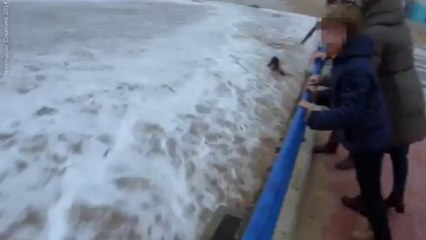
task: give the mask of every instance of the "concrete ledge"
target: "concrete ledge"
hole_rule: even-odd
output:
[[[217,240],[215,239],[221,240],[225,238],[230,240],[235,239],[234,235],[238,232],[241,223],[246,216],[245,212],[239,209],[232,208],[228,208],[224,206],[220,206],[214,213],[210,220],[200,239],[207,240]],[[226,223],[223,222],[226,217],[230,217],[234,218],[239,219],[238,224],[234,223],[233,226],[223,226],[223,224],[229,224],[229,221]]]
[[[310,167],[312,156],[312,150],[314,143],[314,132],[307,128],[305,134],[305,141],[300,148],[291,179],[288,191],[280,212],[280,214],[273,237],[274,240],[294,240],[295,231],[297,226],[298,215],[306,185]]]

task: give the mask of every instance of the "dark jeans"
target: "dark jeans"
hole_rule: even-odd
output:
[[[356,175],[361,192],[361,200],[366,211],[367,218],[375,235],[375,240],[387,240],[391,239],[390,235],[390,231],[387,214],[387,208],[384,200],[381,194],[381,185],[380,181],[381,175],[382,159],[384,155],[384,151],[382,152],[372,152],[360,154],[351,154],[355,163]]]
[[[397,196],[402,196],[404,193],[406,185],[408,173],[408,161],[409,145],[405,145],[407,146],[396,147],[392,147],[387,151],[390,155],[392,161],[393,169],[393,193],[399,195]]]
[[[408,173],[408,161],[409,145],[403,145],[405,146],[392,147],[386,152],[390,155],[393,167],[393,188],[392,193],[398,196],[403,196],[405,191]],[[335,131],[333,131],[328,140],[327,145],[331,148],[337,149],[339,143],[335,133]],[[351,153],[349,157],[351,157]]]

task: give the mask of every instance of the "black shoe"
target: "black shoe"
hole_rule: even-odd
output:
[[[341,203],[346,207],[354,211],[359,213],[364,216],[366,216],[366,213],[364,208],[362,205],[361,198],[358,194],[358,196],[351,198],[352,197],[347,197],[345,196],[341,198]]]
[[[397,213],[401,213],[401,214],[405,212],[405,208],[403,194],[401,194],[391,193],[391,194],[385,201],[388,208],[395,208],[395,210]]]

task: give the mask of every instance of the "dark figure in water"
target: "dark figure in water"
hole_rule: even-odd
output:
[[[284,77],[285,73],[282,69],[280,65],[280,61],[278,57],[275,56],[273,57],[272,58],[267,66],[272,70],[270,71],[277,72]]]

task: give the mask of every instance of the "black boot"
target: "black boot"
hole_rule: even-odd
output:
[[[361,198],[358,194],[358,196],[351,198],[352,197],[347,197],[345,196],[341,198],[341,203],[346,207],[354,211],[359,213],[364,216],[366,216],[366,212],[364,207],[362,205]]]
[[[395,211],[398,213],[404,213],[405,211],[405,206],[404,201],[403,194],[401,194],[391,193],[391,195],[385,200],[388,208],[395,208]]]

